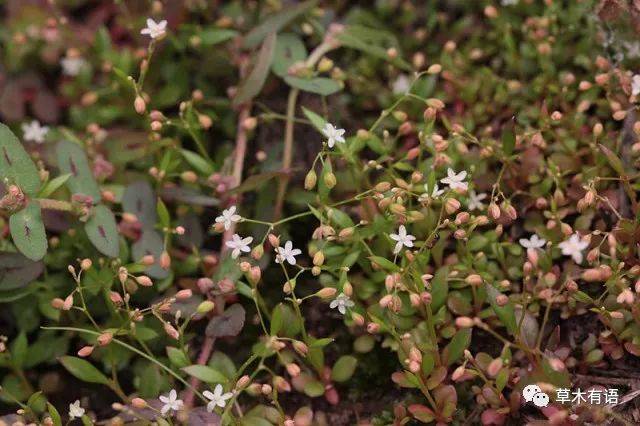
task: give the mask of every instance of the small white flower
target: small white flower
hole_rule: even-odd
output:
[[[85,409],[80,406],[80,402],[81,401],[77,400],[73,403],[69,405],[69,418],[72,419],[77,418],[81,418],[85,413]]]
[[[346,309],[354,306],[354,302],[350,300],[348,296],[341,292],[330,304],[330,308],[333,309],[337,308],[340,313],[344,315],[346,313]]]
[[[517,5],[519,2],[519,0],[501,0],[501,5],[504,6],[508,6]]]
[[[223,394],[223,388],[221,384],[217,384],[215,388],[213,393],[207,390],[203,392],[203,396],[210,400],[206,407],[208,412],[212,412],[216,406],[222,408],[226,407],[226,401],[233,397],[233,393],[229,392]]]
[[[456,174],[451,168],[448,168],[447,173],[447,177],[440,180],[440,182],[449,186],[453,190],[459,189],[465,192],[468,188],[468,184],[464,181],[467,175],[467,171],[462,171]]]
[[[640,42],[635,41],[631,42],[632,41],[625,41],[627,42],[623,42],[623,44],[627,50],[626,57],[632,59],[640,57]]]
[[[45,137],[49,130],[49,126],[42,126],[38,121],[34,120],[30,123],[22,123],[23,136],[25,140],[35,142],[39,144],[44,143]]]
[[[281,263],[286,260],[290,265],[295,265],[296,261],[295,256],[299,255],[302,253],[300,249],[294,249],[291,241],[287,241],[283,247],[278,247],[275,249],[277,254],[275,259],[276,263]]]
[[[400,74],[395,80],[392,85],[392,89],[393,93],[399,95],[405,95],[411,86],[411,82],[409,77],[405,74]]]
[[[562,254],[567,256],[571,256],[576,263],[581,263],[583,259],[583,255],[582,251],[588,247],[589,242],[581,238],[579,234],[575,233],[567,240],[562,242],[557,246],[562,249]]]
[[[398,234],[389,234],[392,240],[396,241],[396,244],[393,253],[397,254],[401,251],[403,246],[410,248],[414,246],[413,242],[416,238],[415,236],[408,234],[404,225],[400,225],[399,229]]]
[[[227,209],[223,210],[222,214],[215,219],[215,223],[224,223],[224,230],[229,230],[232,224],[238,222],[243,218],[239,215],[235,214],[236,210],[236,206],[232,206]]]
[[[329,148],[333,148],[336,142],[339,143],[345,143],[344,135],[345,131],[344,129],[339,129],[335,127],[330,123],[326,123],[324,128],[322,132],[327,139],[327,144]]]
[[[163,395],[159,396],[160,401],[164,404],[161,409],[161,413],[164,417],[170,410],[177,411],[183,408],[183,401],[177,398],[177,393],[175,389],[173,389],[169,392],[168,397]]]
[[[71,57],[67,56],[61,60],[61,64],[64,75],[71,76],[77,76],[81,72],[82,68],[86,65],[86,61],[80,57]]]
[[[251,251],[248,245],[253,241],[253,237],[249,237],[243,238],[238,235],[239,234],[234,234],[231,241],[226,241],[226,246],[232,249],[232,258],[235,259],[243,252],[247,253]]]
[[[444,193],[444,190],[440,189],[439,188],[437,184],[435,184],[430,196],[432,198],[437,198]],[[427,192],[429,191],[428,185],[426,184],[425,183],[424,187]]]
[[[144,35],[149,35],[152,39],[156,39],[163,36],[166,33],[167,21],[163,20],[157,23],[152,19],[148,18],[146,22],[147,26],[146,28],[142,29],[140,33]]]
[[[520,238],[519,241],[520,245],[528,249],[534,249],[541,248],[546,244],[546,240],[541,238],[536,234],[534,234],[529,238],[531,239]]]
[[[481,201],[487,198],[487,194],[484,193],[478,194],[473,190],[472,189],[469,193],[468,209],[472,211],[475,210],[480,210],[484,209],[485,206]]]
[[[637,96],[640,92],[640,74],[635,74],[632,78],[632,94],[633,96]]]

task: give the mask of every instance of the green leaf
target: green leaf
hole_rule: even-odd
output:
[[[144,256],[151,255],[154,257],[154,263],[145,269],[145,274],[153,278],[162,279],[166,278],[170,271],[163,269],[160,265],[160,257],[164,249],[164,242],[162,236],[154,229],[147,229],[142,232],[140,239],[133,244],[131,248],[132,256],[133,260],[137,262],[141,261]]]
[[[7,252],[0,252],[0,291],[5,291],[17,289],[27,286],[41,275],[44,269],[44,264],[40,261],[33,261],[19,253]]]
[[[276,37],[275,33],[271,33],[265,40],[260,50],[257,55],[254,66],[247,78],[241,83],[233,100],[233,104],[237,106],[246,102],[254,98],[261,90],[267,78],[272,61],[275,47]]]
[[[181,350],[177,348],[173,347],[167,347],[166,349],[169,359],[174,366],[181,368],[188,366],[190,363],[189,359],[185,353]]]
[[[471,339],[471,329],[461,329],[455,334],[449,343],[444,349],[446,356],[446,362],[449,367],[451,365],[461,358],[463,354],[465,349],[469,346]]]
[[[489,284],[486,286],[487,298],[492,308],[500,320],[511,334],[515,336],[517,333],[517,324],[514,307],[510,300],[505,306],[499,306],[496,299],[501,293],[496,288]]]
[[[202,174],[208,176],[214,173],[215,169],[213,165],[203,157],[196,153],[188,150],[182,149],[180,151],[182,155],[189,165],[197,171]]]
[[[50,416],[54,426],[62,426],[62,422],[61,417],[58,411],[57,410],[51,403],[47,402],[47,409],[49,416]]]
[[[334,341],[334,339],[332,338],[321,338],[319,339],[315,339],[309,346],[309,348],[320,348],[324,347]]]
[[[94,209],[91,217],[84,226],[85,231],[89,239],[96,248],[102,253],[111,257],[118,257],[119,253],[119,239],[117,227],[114,215],[109,208],[103,205],[97,205]]]
[[[196,378],[204,382],[209,383],[224,383],[228,380],[222,373],[209,366],[195,364],[190,366],[182,368],[182,372],[183,371],[191,376]]]
[[[604,154],[608,161],[611,167],[621,176],[626,175],[622,161],[615,153],[605,146],[601,144],[598,144],[600,151]]]
[[[387,271],[396,272],[400,271],[400,267],[386,258],[379,256],[371,256],[370,255],[369,260],[375,263]]]
[[[273,61],[271,67],[272,71],[277,75],[283,78],[289,75],[288,72],[289,68],[296,63],[304,61],[307,56],[307,51],[304,44],[298,35],[291,33],[277,35]]]
[[[431,282],[431,293],[432,297],[431,306],[432,313],[436,313],[445,303],[449,292],[448,275],[448,268],[444,267],[440,267],[436,272]]]
[[[56,150],[58,165],[62,173],[71,175],[66,183],[73,194],[82,194],[92,197],[94,203],[101,199],[101,194],[97,183],[94,178],[89,165],[87,157],[82,147],[75,143],[66,140],[58,143]]]
[[[277,333],[281,330],[284,323],[282,307],[282,302],[273,309],[270,326],[270,336],[277,336]]]
[[[286,7],[283,10],[268,17],[262,22],[253,28],[245,37],[243,44],[245,48],[252,48],[256,46],[270,34],[275,34],[282,28],[302,14],[306,12],[317,4],[317,0],[310,0],[291,7]]]
[[[123,194],[121,202],[124,211],[135,215],[145,228],[150,228],[154,226],[157,220],[156,203],[156,196],[150,184],[147,181],[142,180],[131,183],[127,186]]]
[[[358,25],[349,25],[341,32],[336,36],[343,46],[362,51],[370,56],[390,62],[398,67],[407,71],[412,71],[411,65],[399,57],[394,58],[390,58],[387,52],[387,47],[398,47],[398,43],[390,33],[376,28],[370,28]]]
[[[290,86],[307,92],[314,93],[324,96],[328,96],[342,90],[343,86],[341,82],[325,77],[304,78],[291,76],[285,76],[284,81]]]
[[[163,201],[159,198],[157,200],[157,214],[159,218],[160,224],[162,227],[167,228],[170,226],[170,214],[166,206]]]
[[[57,177],[47,182],[39,192],[38,197],[42,198],[46,198],[52,194],[65,184],[71,175],[72,174],[64,174]]]
[[[28,347],[28,343],[26,335],[24,331],[23,331],[12,341],[11,346],[11,352],[12,362],[14,366],[18,369],[22,369],[24,360],[27,354]]]
[[[235,37],[238,33],[237,31],[230,29],[211,27],[202,30],[198,35],[200,39],[203,46],[210,46],[221,43]]]
[[[502,147],[505,155],[510,156],[513,152],[515,145],[516,139],[514,131],[514,127],[513,122],[508,123],[503,129],[502,136]]]
[[[318,397],[323,395],[325,391],[324,385],[320,382],[314,379],[312,379],[305,383],[303,390],[305,394],[311,397]]]
[[[40,205],[36,202],[32,201],[27,204],[25,208],[12,215],[9,219],[10,230],[14,243],[20,252],[30,259],[36,261],[41,259],[45,256],[48,245],[44,225],[42,219]]]
[[[25,193],[31,195],[35,194],[38,190],[41,184],[38,171],[34,163],[17,138],[6,125],[0,123],[0,182],[7,178],[10,183],[15,183]]]
[[[110,385],[110,380],[94,366],[89,362],[83,359],[71,356],[64,356],[59,358],[60,363],[74,376],[82,381],[106,385]]]
[[[302,107],[303,112],[306,117],[310,120],[312,124],[317,130],[323,134],[323,130],[327,122],[323,117],[312,111],[304,107]]]
[[[331,372],[331,377],[333,381],[338,382],[344,382],[350,379],[354,373],[358,362],[357,358],[349,355],[344,355],[339,358],[334,365]]]

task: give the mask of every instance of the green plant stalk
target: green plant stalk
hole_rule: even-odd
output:
[[[165,371],[190,389],[204,402],[209,402],[205,397],[195,389],[183,378],[171,369],[159,361],[136,348],[114,337],[111,341],[131,351],[153,363]],[[99,336],[101,333],[86,329],[71,327],[61,327],[56,326],[52,327],[40,327],[44,330],[72,331],[74,332],[90,334],[94,336]]]

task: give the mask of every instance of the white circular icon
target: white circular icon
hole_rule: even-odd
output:
[[[523,396],[526,402],[532,402],[535,395],[542,392],[541,388],[538,385],[532,384],[526,386],[523,390]]]
[[[533,402],[536,406],[541,408],[545,407],[549,404],[550,400],[548,395],[544,393],[541,392],[537,393],[533,396]]]

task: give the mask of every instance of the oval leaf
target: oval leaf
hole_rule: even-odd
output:
[[[20,252],[30,259],[36,261],[41,259],[45,256],[48,245],[44,225],[42,219],[40,206],[35,202],[29,202],[25,208],[14,214],[10,217],[9,221],[11,233],[14,243]]]
[[[101,196],[99,188],[90,169],[87,157],[82,147],[75,143],[68,141],[62,141],[57,144],[56,150],[58,165],[63,174],[70,174],[67,185],[71,192],[75,194],[82,194],[92,197],[95,203],[100,200]]]
[[[257,56],[254,67],[248,76],[241,84],[233,101],[234,105],[239,105],[252,99],[260,92],[266,80],[272,62],[276,38],[275,33],[271,33],[265,40]]]
[[[94,246],[102,253],[111,257],[117,257],[119,254],[119,238],[114,214],[105,205],[99,205],[95,207],[92,215],[85,225],[85,232]]]
[[[291,76],[284,77],[284,79],[287,84],[293,87],[307,92],[314,93],[324,96],[330,95],[340,91],[343,87],[341,83],[332,79],[324,77],[317,77],[309,79]]]
[[[277,37],[273,60],[271,68],[275,74],[283,78],[289,75],[288,72],[289,68],[294,64],[305,60],[307,56],[307,51],[305,46],[300,37],[292,33],[285,33],[277,36]]]
[[[354,373],[358,362],[356,358],[350,355],[346,355],[340,357],[336,362],[333,367],[331,373],[331,377],[333,381],[340,382],[344,382],[350,379]]]
[[[40,186],[40,180],[38,171],[34,163],[17,138],[6,125],[0,123],[0,180],[8,179],[10,183],[14,183],[21,188],[24,193],[29,194],[35,194],[38,190]]]
[[[196,378],[204,382],[209,383],[224,383],[228,380],[223,374],[211,367],[203,365],[194,364],[190,366],[182,368],[183,371],[191,376]]]
[[[74,376],[79,379],[86,382],[108,385],[111,383],[108,378],[94,366],[89,362],[83,359],[71,356],[62,356],[59,360],[62,365]]]

